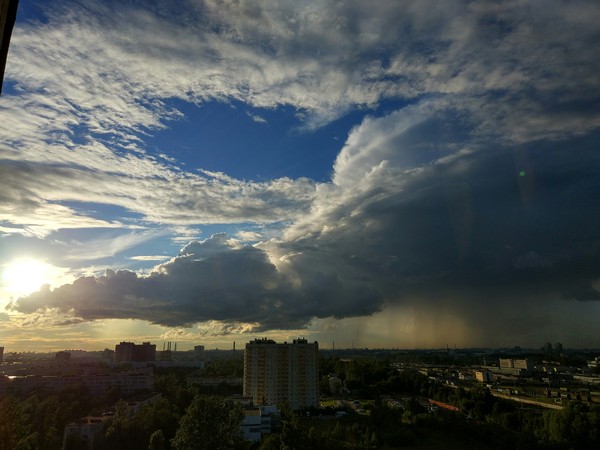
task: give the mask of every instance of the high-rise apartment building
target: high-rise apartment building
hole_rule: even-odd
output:
[[[154,362],[156,353],[156,345],[149,342],[145,342],[140,345],[129,342],[122,342],[115,346],[115,362],[119,363],[132,362]]]
[[[252,397],[255,404],[281,405],[287,401],[291,408],[295,410],[303,407],[318,406],[318,342],[308,343],[306,339],[297,339],[290,343],[278,343],[269,339],[258,339],[246,344],[244,355],[244,381],[243,390],[244,396]]]

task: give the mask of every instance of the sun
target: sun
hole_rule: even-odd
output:
[[[53,266],[35,259],[19,259],[8,264],[2,272],[2,285],[4,289],[14,296],[22,296],[30,294],[35,291],[39,290],[42,285],[51,283],[53,278]]]

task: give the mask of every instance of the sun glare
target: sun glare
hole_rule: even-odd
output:
[[[27,295],[39,289],[42,285],[51,283],[53,276],[53,266],[34,259],[22,259],[13,262],[7,265],[2,272],[2,284],[5,290],[14,296],[18,296]]]

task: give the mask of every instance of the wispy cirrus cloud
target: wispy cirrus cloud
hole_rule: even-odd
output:
[[[57,2],[47,9],[48,22],[20,24],[15,31],[7,78],[15,83],[17,94],[6,96],[0,109],[5,143],[0,149],[4,168],[16,160],[24,164],[12,166],[16,180],[33,170],[38,183],[6,182],[14,191],[2,214],[6,224],[18,221],[9,211],[22,208],[21,197],[39,203],[36,215],[58,216],[57,224],[37,234],[78,222],[84,227],[95,225],[77,211],[64,209],[62,214],[50,214],[60,201],[73,200],[120,205],[154,223],[270,222],[276,216],[290,218],[310,200],[313,186],[305,180],[278,180],[268,183],[212,179],[180,171],[146,154],[144,136],[182,117],[167,101],[171,97],[199,103],[211,99],[236,99],[256,107],[294,106],[313,127],[336,118],[355,107],[372,106],[385,99],[414,99],[435,95],[473,125],[473,133],[493,134],[514,141],[581,135],[599,126],[600,115],[594,110],[598,63],[593,56],[597,10],[590,2],[577,2],[565,11],[561,2],[528,3],[524,9],[513,3],[496,4],[453,1],[432,8],[428,2],[407,2],[401,6],[381,1],[367,8],[358,1],[342,5],[246,2],[191,2],[185,16],[155,4],[122,4],[116,9],[103,2]],[[267,198],[275,207],[270,215],[264,205]]]

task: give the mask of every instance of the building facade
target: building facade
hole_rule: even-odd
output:
[[[278,343],[269,339],[258,339],[246,344],[244,355],[244,381],[243,388],[244,396],[252,397],[255,404],[281,405],[287,402],[294,411],[304,407],[318,406],[318,342],[308,343],[306,339],[297,339],[290,343]]]
[[[145,342],[140,345],[129,342],[122,342],[115,346],[115,363],[142,362],[154,362],[156,354],[156,345],[149,342]]]
[[[39,389],[57,392],[72,386],[86,386],[92,395],[96,395],[103,394],[114,388],[119,388],[123,394],[130,395],[142,391],[148,391],[152,390],[154,383],[154,378],[152,368],[146,368],[116,373],[106,374],[67,376],[14,376],[10,378],[6,378],[4,383],[0,382],[0,390],[3,389],[17,395],[24,395]]]
[[[499,358],[499,367],[502,369],[516,369],[529,371],[533,371],[534,365],[532,361],[528,359],[509,359]]]
[[[494,374],[491,371],[487,370],[484,370],[480,371],[476,371],[475,374],[476,381],[488,383],[489,382],[493,382],[494,378]]]

